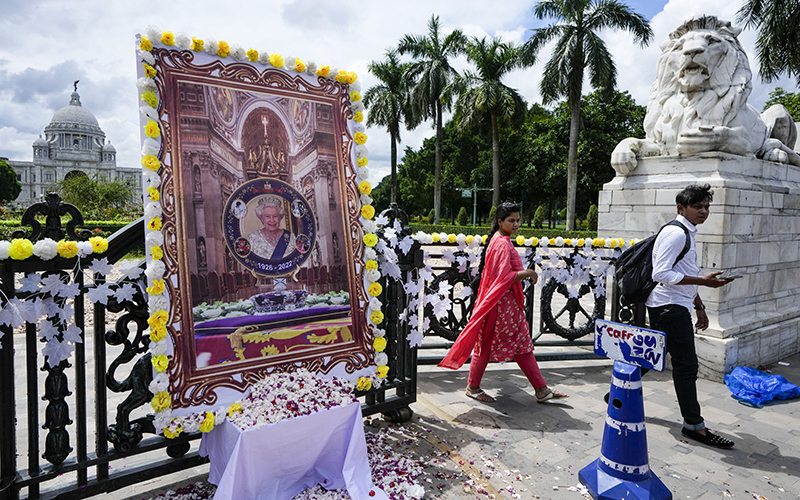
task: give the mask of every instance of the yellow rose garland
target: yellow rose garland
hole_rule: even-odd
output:
[[[149,199],[154,202],[158,202],[160,199],[160,194],[158,190],[152,187],[147,187],[147,191]]]
[[[226,42],[221,40],[218,42],[218,46],[217,55],[223,58],[227,58],[230,53],[230,45]]]
[[[160,128],[157,122],[151,120],[144,126],[145,133],[149,138],[157,139],[160,135]]]
[[[242,411],[242,406],[240,402],[235,402],[230,405],[230,406],[228,410],[228,416],[231,417],[235,414],[237,413],[241,413]]]
[[[368,165],[369,161],[366,157],[360,157],[362,158],[358,158],[356,162],[359,167],[364,167]]]
[[[153,47],[152,43],[151,42],[146,36],[142,36],[141,39],[139,47],[142,50],[147,52],[152,51]]]
[[[384,378],[388,375],[389,367],[386,365],[382,365],[377,367],[377,374],[379,378]]]
[[[381,324],[384,318],[384,315],[382,311],[378,310],[379,311],[373,311],[370,316],[370,320],[376,325]],[[382,336],[377,338],[382,339]]]
[[[168,31],[163,31],[162,34],[161,41],[164,45],[171,46],[175,44],[174,38],[175,38],[173,33]]]
[[[259,57],[259,52],[256,50],[251,48],[246,52],[248,59],[250,62],[254,62],[258,61]]]
[[[356,385],[356,389],[359,391],[368,391],[371,387],[372,386],[371,381],[368,377],[359,377],[357,380]]]
[[[166,338],[168,332],[166,327],[159,327],[155,328],[151,328],[149,336],[150,336],[150,340],[154,342],[158,342]]]
[[[154,328],[165,327],[167,324],[169,316],[166,310],[161,309],[153,313],[147,320],[150,327],[154,329]]]
[[[57,251],[59,255],[64,258],[70,258],[75,257],[78,253],[79,249],[78,248],[77,242],[73,241],[62,240],[58,242]]]
[[[169,364],[169,360],[166,355],[162,354],[163,355],[153,356],[151,358],[151,362],[155,370],[160,373],[165,371]]]
[[[361,194],[369,195],[371,192],[371,185],[368,181],[364,180],[365,181],[362,181],[358,184],[359,190]]]
[[[378,268],[378,264],[377,261],[373,260],[367,260],[365,264],[366,269],[369,270],[374,270]]]
[[[204,48],[204,41],[201,39],[197,39],[199,38],[192,37],[192,42],[190,48],[192,50],[196,52],[202,52]]]
[[[143,68],[144,66],[146,76],[150,78],[154,78],[157,74],[157,73],[156,69],[149,65],[145,63],[143,63]]]
[[[157,171],[161,168],[161,164],[159,160],[156,156],[152,155],[146,155],[142,157],[141,162],[142,165],[149,170],[153,171]],[[151,187],[147,189],[152,189]]]
[[[205,418],[201,424],[199,430],[204,433],[210,432],[214,428],[215,422],[215,414],[209,411],[206,411]]]
[[[324,78],[327,77],[330,72],[330,66],[326,65],[324,65],[317,69],[316,74],[319,76]]]
[[[376,235],[372,233],[368,233],[364,235],[363,240],[364,244],[369,247],[374,247],[377,243],[378,239]]]
[[[353,139],[358,145],[364,145],[367,141],[367,136],[364,132],[359,131],[354,134]]]
[[[158,231],[162,228],[162,223],[160,217],[155,217],[148,222],[148,228],[153,231]]]
[[[163,252],[161,248],[162,247],[155,245],[157,246],[152,246],[150,247],[151,255],[154,260],[161,260],[163,256]]]
[[[158,99],[155,93],[151,91],[145,91],[140,96],[141,100],[145,101],[151,108],[156,108],[158,104]]]
[[[379,296],[382,292],[383,290],[381,285],[377,282],[374,282],[369,285],[368,290],[369,295],[375,297]]]
[[[153,281],[151,286],[146,288],[146,291],[151,295],[159,295],[163,293],[166,289],[166,287],[164,279],[157,279]]]
[[[361,216],[366,219],[371,219],[373,218],[375,214],[375,210],[373,206],[371,205],[364,205],[361,209]]]
[[[93,252],[100,254],[104,253],[108,248],[108,241],[104,238],[98,236],[92,237],[87,240],[92,244]]]
[[[169,393],[165,391],[161,391],[154,396],[151,401],[151,406],[155,412],[159,412],[168,408],[171,407],[171,397]]]
[[[364,116],[363,118],[363,114],[361,111],[357,111],[359,112],[354,113],[353,117],[354,121],[358,122],[359,123],[363,122]],[[360,165],[358,166],[362,166],[364,165]],[[361,160],[361,158],[358,159]]]
[[[373,341],[373,348],[374,348],[376,352],[381,352],[385,350],[387,343],[386,339],[383,337],[376,337]]]
[[[170,429],[164,429],[163,432],[165,437],[169,439],[173,439],[177,437],[181,434],[182,430],[182,426],[178,426],[175,430],[174,432],[169,430]]]
[[[278,53],[275,53],[270,55],[269,60],[271,65],[277,68],[279,68],[283,67],[284,63],[284,59],[282,55]]]
[[[16,238],[18,239],[12,239],[9,248],[9,255],[12,259],[17,260],[23,260],[28,258],[32,255],[33,245],[28,239]]]

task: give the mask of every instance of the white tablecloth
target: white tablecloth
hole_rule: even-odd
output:
[[[328,490],[346,488],[352,500],[388,500],[386,494],[372,483],[367,454],[360,403],[355,402],[348,405],[277,423],[257,429],[242,431],[227,420],[202,437],[199,454],[210,457],[209,481],[219,487],[213,500],[289,500],[307,488],[320,484]]]

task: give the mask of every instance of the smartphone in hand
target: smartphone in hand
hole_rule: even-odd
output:
[[[743,277],[743,275],[723,275],[725,274],[718,276],[718,279],[727,280],[733,280],[738,279]]]

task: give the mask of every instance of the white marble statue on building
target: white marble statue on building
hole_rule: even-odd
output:
[[[784,129],[794,122],[786,109],[779,105],[769,109],[763,115],[746,102],[752,90],[752,74],[747,56],[737,38],[742,29],[712,16],[703,16],[689,19],[669,35],[669,39],[661,44],[662,53],[657,64],[656,78],[651,88],[644,124],[646,139],[628,138],[619,143],[612,154],[611,163],[618,174],[627,175],[637,166],[637,158],[648,156],[681,155],[717,151],[800,166],[800,157],[793,150],[795,135]]]

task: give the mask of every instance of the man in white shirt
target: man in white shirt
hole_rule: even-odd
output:
[[[672,359],[674,386],[684,422],[682,431],[683,435],[708,445],[723,448],[731,447],[734,443],[706,429],[697,398],[696,385],[698,366],[694,340],[694,326],[701,330],[707,329],[709,323],[702,300],[698,294],[698,286],[721,287],[733,280],[717,278],[723,271],[714,272],[699,278],[695,237],[698,225],[703,223],[709,215],[709,207],[714,195],[707,183],[703,186],[689,185],[676,196],[678,215],[675,219],[688,229],[688,234],[680,227],[668,225],[659,233],[653,248],[653,278],[658,284],[646,301],[652,329],[665,332],[668,351]],[[675,262],[685,245],[687,236],[690,240],[690,248],[683,258]],[[693,326],[691,313],[692,308],[696,310],[697,320]]]

